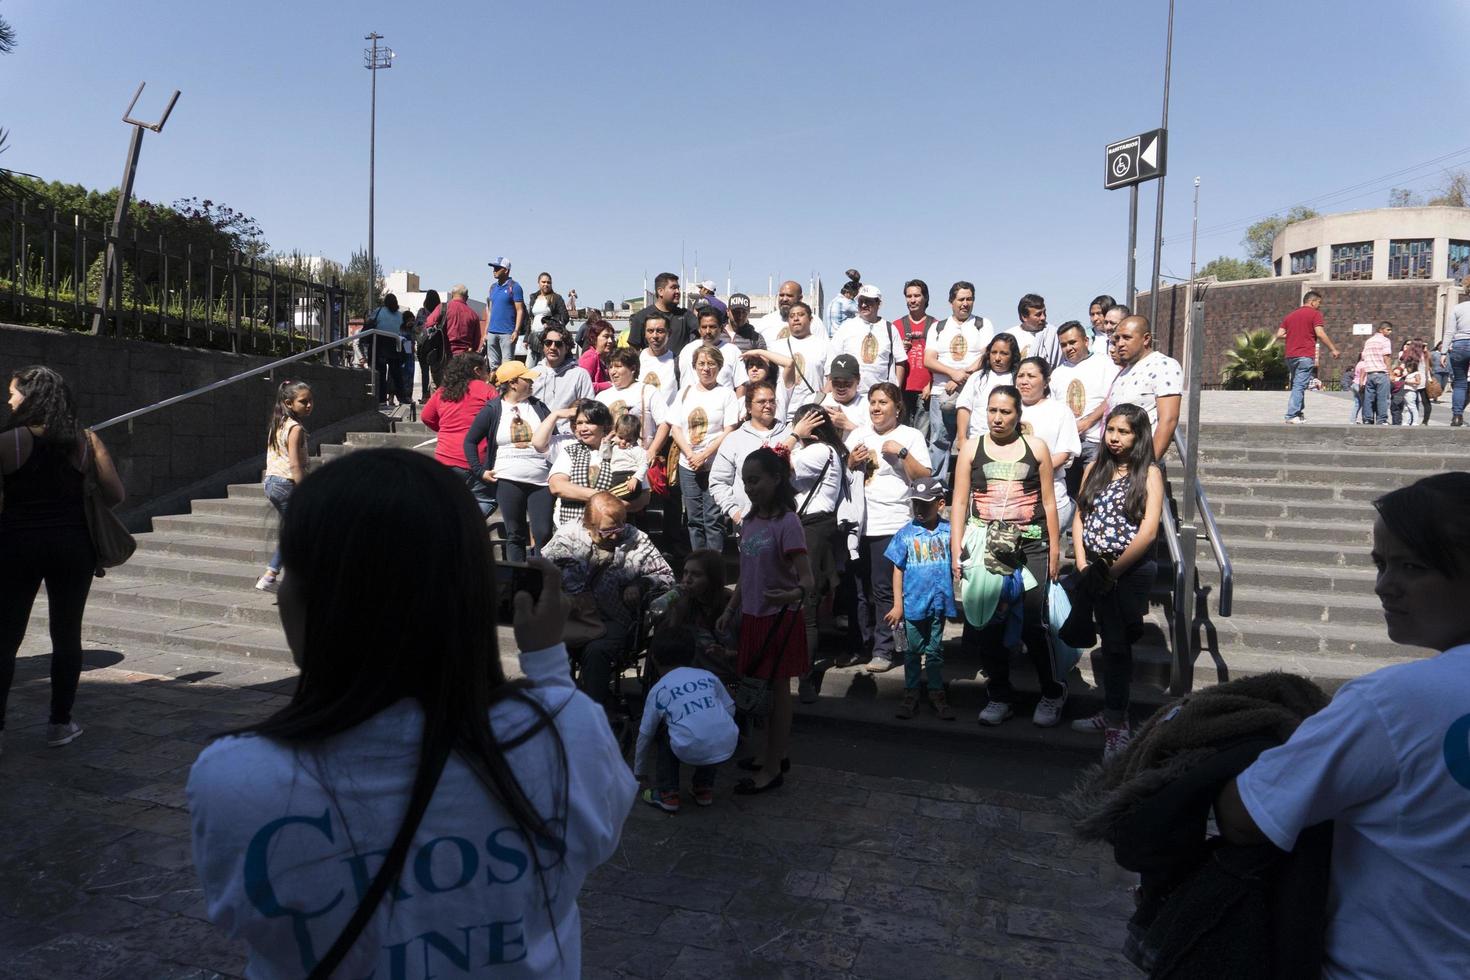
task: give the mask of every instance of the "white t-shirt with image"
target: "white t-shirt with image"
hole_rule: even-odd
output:
[[[889,321],[881,319],[871,324],[859,317],[855,317],[845,322],[833,338],[828,349],[826,362],[829,369],[833,359],[842,354],[850,354],[857,360],[859,367],[859,391],[863,396],[876,384],[886,381],[897,382],[897,367],[908,362],[897,330]]]
[[[938,322],[932,327],[926,342],[926,351],[933,350],[940,365],[950,369],[966,369],[981,356],[996,332],[992,322],[982,317],[973,317],[961,323],[952,316],[946,320]]]
[[[548,483],[551,448],[544,454],[532,446],[532,437],[541,420],[529,404],[515,404],[503,403],[495,439],[497,444],[494,471],[497,479],[544,486]]]
[[[597,394],[596,400],[608,406],[615,424],[620,414],[632,414],[641,420],[642,438],[645,442],[652,438],[658,427],[667,420],[668,408],[664,394],[658,387],[640,382],[636,382],[623,389],[610,387]]]
[[[744,384],[746,380],[743,361],[738,347],[729,343],[715,343],[723,359],[722,364],[716,375],[716,386],[728,386],[733,389]],[[684,387],[698,384],[698,379],[693,366],[694,355],[701,347],[705,346],[703,342],[696,339],[685,346],[678,356],[678,361],[681,380]]]
[[[1050,385],[1054,397],[1062,401],[1072,412],[1075,418],[1081,418],[1095,411],[1107,397],[1120,369],[1106,353],[1095,352],[1075,365],[1064,362],[1051,373]],[[1104,425],[1101,419],[1098,424],[1090,428],[1083,438],[1091,444],[1100,442]]]
[[[667,403],[671,403],[678,390],[678,381],[682,379],[673,351],[666,350],[662,355],[657,357],[646,349],[640,352],[639,380],[644,383],[656,386],[663,392]]]
[[[1065,466],[1054,469],[1054,490],[1059,507],[1067,498],[1066,475],[1071,466],[1080,465],[1076,461],[1081,449],[1081,443],[1076,428],[1076,420],[1067,406],[1054,398],[1044,398],[1032,406],[1023,405],[1021,419],[1022,434],[1030,434],[1044,441],[1052,454],[1071,453],[1071,458]]]
[[[879,537],[894,534],[913,519],[908,494],[911,483],[906,475],[905,461],[884,455],[881,447],[890,440],[895,441],[910,454],[926,462],[930,459],[928,446],[922,434],[912,427],[900,425],[880,435],[870,426],[865,426],[849,434],[846,443],[850,451],[861,445],[868,447],[870,458],[865,470],[850,472],[853,478],[863,480],[867,507],[867,522],[863,534],[869,537]]]
[[[731,388],[717,386],[708,389],[696,383],[685,388],[677,395],[671,408],[670,423],[683,429],[691,450],[701,452],[726,428],[737,424],[741,413],[741,403]]]
[[[825,337],[810,334],[804,338],[789,337],[773,342],[771,349],[792,358],[795,363],[793,384],[789,387],[784,385],[785,368],[776,368],[785,395],[783,416],[788,423],[792,421],[790,415],[801,405],[822,402],[826,377],[826,366],[829,343]]]
[[[972,438],[986,429],[988,424],[986,411],[989,394],[995,387],[1014,384],[1014,375],[1010,373],[999,373],[988,371],[982,371],[970,376],[960,394],[956,407],[969,409],[971,413],[966,438]]]

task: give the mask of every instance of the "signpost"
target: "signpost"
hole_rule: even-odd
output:
[[[1127,262],[1126,304],[1132,311],[1136,296],[1136,252],[1138,197],[1138,185],[1142,182],[1164,177],[1166,169],[1167,134],[1165,129],[1158,129],[1109,144],[1105,150],[1105,166],[1104,189],[1112,190],[1128,187],[1130,192],[1128,257]]]

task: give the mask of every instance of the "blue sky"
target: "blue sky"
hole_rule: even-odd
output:
[[[376,29],[398,53],[394,69],[378,73],[377,252],[385,269],[413,268],[433,287],[463,279],[482,291],[491,254],[510,255],[523,282],[545,268],[588,302],[636,295],[644,276],[685,265],[723,284],[732,263],[736,289],[764,293],[769,275],[804,280],[815,270],[833,291],[850,265],[884,289],[887,315],[903,312],[898,289],[909,276],[928,280],[939,312],[948,283],[964,277],[978,284],[979,312],[1013,323],[1016,298],[1031,290],[1048,297],[1052,321],[1081,316],[1094,293],[1123,294],[1128,192],[1101,189],[1104,144],[1159,125],[1166,0],[1091,2],[682,2],[278,2],[0,0],[0,13],[19,32],[18,50],[0,59],[0,125],[12,131],[5,167],[102,188],[117,184],[129,132],[118,119],[139,80],[150,83],[138,114],[154,115],[174,87],[184,92],[164,134],[146,136],[135,192],[162,203],[193,195],[225,202],[258,218],[272,246],[343,258],[366,241],[369,75],[362,65],[362,36]],[[1200,259],[1238,252],[1246,220],[1460,150],[1446,165],[1470,168],[1470,141],[1462,125],[1470,66],[1462,51],[1470,16],[1456,0],[1406,4],[1179,0],[1176,21],[1163,271],[1188,275],[1192,177],[1202,177]],[[1390,183],[1428,189],[1443,173],[1425,168],[1329,201],[1324,211],[1382,206]],[[1140,219],[1139,288],[1150,274],[1155,185],[1144,185]]]

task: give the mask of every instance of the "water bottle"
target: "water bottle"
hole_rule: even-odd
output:
[[[907,648],[906,624],[902,623],[892,628],[893,640],[895,653],[902,655],[906,654]]]

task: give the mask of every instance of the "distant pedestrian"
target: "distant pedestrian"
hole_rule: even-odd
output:
[[[1363,424],[1388,425],[1391,398],[1390,359],[1392,350],[1391,341],[1393,323],[1385,320],[1378,324],[1377,333],[1364,343],[1362,357],[1364,375]],[[1470,363],[1470,335],[1467,335],[1466,350],[1467,363]]]
[[[125,498],[125,489],[102,439],[78,426],[75,400],[67,382],[53,369],[33,365],[16,372],[9,379],[10,424],[0,432],[0,474],[3,478],[3,507],[0,511],[0,746],[3,750],[5,709],[19,647],[24,639],[33,603],[42,583],[46,585],[51,646],[51,697],[46,740],[54,748],[70,743],[83,732],[71,716],[82,665],[81,629],[87,598],[98,565],[84,510],[87,483],[94,480],[103,504],[114,508]]]
[[[419,311],[417,320],[418,336],[415,352],[419,367],[421,401],[427,402],[431,392],[431,381],[435,389],[442,383],[442,372],[450,357],[448,339],[435,314],[442,304],[438,291],[430,290],[425,295],[423,307]],[[432,316],[437,322],[431,329],[428,322]]]
[[[725,325],[727,342],[737,347],[742,354],[753,349],[762,349],[766,346],[764,340],[749,320],[750,297],[743,293],[735,293],[730,296],[727,309],[727,319]]]
[[[1452,391],[1451,375],[1448,354],[1444,348],[1446,344],[1442,343],[1430,349],[1431,370],[1436,383],[1440,386],[1441,395],[1446,391]],[[1433,401],[1437,404],[1439,400],[1437,396]]]
[[[311,387],[303,382],[285,381],[279,387],[268,430],[264,484],[264,495],[280,516],[285,514],[289,497],[305,477],[308,446],[307,435],[303,422],[313,411],[314,405]],[[256,589],[266,592],[277,592],[281,570],[281,552],[278,546],[264,572],[254,585]]]
[[[608,372],[608,363],[615,346],[615,331],[611,323],[601,320],[589,325],[587,333],[587,346],[576,363],[588,374],[591,381],[594,395],[611,386],[611,382]]]
[[[892,536],[884,554],[894,568],[894,603],[885,620],[891,629],[904,631],[905,693],[895,715],[902,720],[912,718],[916,714],[922,680],[927,689],[929,704],[941,720],[954,720],[954,714],[946,699],[943,677],[943,633],[947,617],[956,616],[950,556],[950,525],[943,513],[946,494],[941,480],[926,478],[913,483],[908,494],[913,516],[911,521]]]
[[[728,313],[728,305],[718,297],[716,283],[712,280],[703,280],[697,286],[700,295],[697,305],[702,304],[719,312],[722,324]]]
[[[1021,359],[1016,339],[1008,332],[1000,332],[993,337],[986,348],[984,367],[971,374],[960,392],[956,407],[956,432],[952,456],[956,457],[963,452],[965,443],[982,434],[988,426],[987,407],[990,392],[999,386],[1013,385],[1015,371]]]
[[[511,261],[503,256],[492,259],[489,264],[494,278],[487,297],[488,325],[485,350],[488,368],[493,372],[502,364],[514,359],[517,344],[528,323],[523,288],[510,277]]]
[[[1095,348],[1088,341],[1084,327],[1076,321],[1068,321],[1058,328],[1059,341],[1062,347],[1064,360],[1053,372],[1050,381],[1054,393],[1071,411],[1076,420],[1081,447],[1077,461],[1067,470],[1067,492],[1075,499],[1079,491],[1086,464],[1096,458],[1101,442],[1107,398],[1119,370],[1106,351],[1107,343],[1105,334]]]
[[[748,456],[743,465],[743,481],[753,508],[742,524],[738,583],[717,625],[718,633],[728,632],[739,618],[739,673],[744,677],[766,682],[770,697],[763,759],[745,766],[756,774],[736,784],[735,793],[748,796],[781,787],[789,764],[789,745],[793,706],[789,680],[809,674],[810,664],[800,606],[814,585],[794,490],[788,477],[788,463],[772,449],[760,449]]]
[[[531,295],[529,302],[527,327],[518,346],[518,353],[525,356],[528,366],[536,367],[543,358],[542,331],[551,322],[566,324],[570,318],[567,302],[552,287],[552,278],[550,272],[542,272],[538,277],[537,291]],[[575,292],[572,297],[575,303]]]
[[[413,403],[413,378],[416,361],[417,319],[413,311],[403,310],[400,327],[400,342],[397,354],[399,376],[396,396],[400,404],[409,405]]]
[[[856,298],[862,284],[860,273],[854,269],[848,269],[846,273],[847,279],[840,288],[838,294],[828,305],[826,312],[826,323],[833,336],[844,323],[858,314]]]
[[[1350,418],[1350,424],[1360,424],[1367,421],[1365,397],[1366,369],[1360,352],[1359,360],[1350,371],[1345,373],[1345,379],[1349,379],[1349,385],[1353,401],[1353,408]]]
[[[734,430],[740,416],[740,405],[733,389],[717,385],[717,378],[723,366],[723,357],[717,348],[705,345],[698,348],[693,360],[695,379],[678,393],[669,412],[670,432],[680,454],[677,479],[688,521],[690,549],[708,548],[719,551],[724,545],[724,516],[710,486],[713,461],[727,435]]]
[[[642,801],[673,815],[680,810],[680,763],[693,767],[692,790],[695,803],[703,808],[713,804],[717,767],[733,757],[740,733],[734,719],[735,705],[721,680],[707,670],[693,665],[697,638],[694,630],[688,627],[663,630],[653,641],[650,653],[665,672],[646,694],[632,770],[645,784],[640,796]]]
[[[1276,331],[1275,339],[1285,341],[1285,358],[1290,380],[1290,390],[1285,419],[1286,423],[1299,424],[1305,421],[1304,408],[1305,392],[1313,376],[1319,342],[1327,347],[1334,358],[1341,358],[1341,353],[1325,331],[1321,311],[1322,295],[1315,291],[1309,291],[1303,298],[1303,305],[1285,317]]]
[[[556,412],[581,400],[591,398],[596,394],[592,378],[571,354],[572,336],[569,327],[553,320],[544,326],[541,339],[543,360],[539,366],[533,388],[533,395],[546,405],[551,412]],[[569,426],[560,430],[564,433],[569,432]]]
[[[499,396],[489,383],[483,356],[477,353],[467,352],[455,356],[444,370],[444,384],[437,388],[422,409],[421,420],[426,427],[437,434],[435,458],[452,469],[471,491],[483,516],[487,518],[495,511],[497,505],[493,488],[481,480],[478,473],[472,472],[464,453],[464,440],[474,420],[487,402]],[[481,442],[481,450],[486,451],[487,447]]]
[[[470,351],[480,352],[483,339],[481,318],[468,303],[468,287],[463,284],[456,284],[450,290],[448,302],[435,308],[425,320],[425,327],[442,326],[447,344],[447,357]]]
[[[1454,307],[1449,316],[1444,336],[1448,345],[1448,364],[1452,379],[1452,411],[1451,426],[1458,427],[1464,424],[1463,419],[1467,398],[1467,372],[1470,368],[1470,276],[1466,276],[1462,283],[1461,302]]]
[[[531,548],[543,546],[553,534],[553,500],[548,486],[551,464],[550,454],[558,417],[530,392],[538,372],[513,361],[501,365],[493,375],[501,397],[488,400],[467,431],[463,450],[470,471],[492,487],[504,522],[506,560],[523,563]],[[485,445],[485,456],[481,455],[480,446]]]
[[[379,306],[372,311],[364,322],[363,331],[374,330],[392,334],[392,338],[376,333],[359,342],[360,353],[374,369],[380,409],[390,407],[396,399],[401,402],[402,377],[401,334],[403,319],[396,294],[385,293]]]
[[[1146,413],[1137,406],[1124,404],[1112,410],[1105,422],[1104,446],[1084,474],[1071,529],[1081,587],[1091,599],[1099,635],[1102,664],[1103,712],[1072,723],[1073,730],[1103,734],[1105,759],[1125,749],[1131,736],[1128,709],[1133,672],[1132,645],[1140,631],[1158,568],[1152,554],[1163,506],[1164,484],[1162,472],[1152,459],[1150,427]]]

